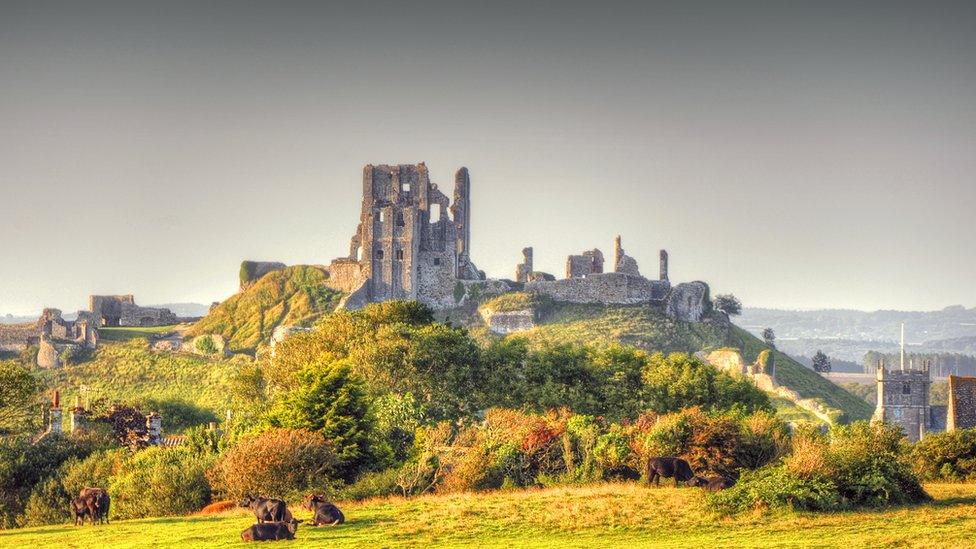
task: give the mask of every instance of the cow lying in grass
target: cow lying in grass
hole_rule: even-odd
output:
[[[241,534],[242,541],[268,541],[293,540],[297,531],[298,524],[303,521],[292,519],[291,521],[285,522],[271,522],[255,524],[245,530]]]
[[[319,494],[312,494],[307,496],[303,504],[303,509],[313,512],[312,524],[316,526],[326,525],[327,524],[333,526],[344,523],[345,519],[343,513],[323,495]]]
[[[714,476],[706,478],[705,477],[695,476],[688,483],[689,486],[696,486],[704,488],[710,492],[717,492],[732,487],[735,483],[733,480],[722,476]]]
[[[291,514],[287,509],[286,503],[279,499],[256,497],[247,494],[239,503],[239,507],[251,509],[260,525],[265,522],[287,522],[292,520]]]
[[[661,478],[674,478],[676,488],[679,482],[687,482],[693,479],[695,476],[688,462],[683,459],[674,457],[667,456],[665,457],[653,457],[648,460],[646,472],[646,476],[648,483],[653,482],[659,486]]]

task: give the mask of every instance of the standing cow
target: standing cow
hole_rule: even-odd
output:
[[[344,523],[345,518],[342,512],[323,495],[319,494],[310,494],[305,500],[303,504],[303,508],[309,511],[313,512],[312,524],[316,526],[327,525],[335,526]]]
[[[81,490],[80,494],[78,499],[82,501],[87,508],[88,513],[93,524],[97,521],[100,523],[109,523],[110,499],[108,493],[105,489],[96,487],[88,487]]]
[[[287,509],[286,503],[279,499],[256,497],[247,494],[239,503],[240,507],[251,509],[260,525],[265,522],[283,522],[290,518],[290,514]]]
[[[83,525],[86,516],[91,517],[87,503],[83,498],[77,497],[72,500],[71,505],[71,510],[75,526]],[[92,519],[92,524],[94,524],[94,519]]]
[[[674,478],[676,488],[679,482],[689,482],[695,475],[687,461],[683,459],[669,456],[664,457],[653,457],[649,459],[647,464],[646,475],[648,483],[653,482],[659,486],[661,478]]]

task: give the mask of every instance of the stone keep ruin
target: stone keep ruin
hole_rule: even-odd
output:
[[[89,310],[96,318],[99,326],[116,327],[140,327],[163,326],[176,324],[180,321],[177,316],[168,309],[160,308],[141,307],[135,304],[133,295],[104,296],[92,295],[89,299]]]
[[[347,294],[340,306],[353,309],[369,303],[394,299],[417,300],[439,311],[462,305],[474,287],[483,294],[518,290],[547,295],[556,301],[628,305],[651,304],[659,306],[671,317],[684,321],[699,322],[712,312],[708,286],[703,282],[685,283],[672,287],[668,277],[668,253],[661,249],[659,279],[651,280],[643,276],[635,259],[624,252],[619,235],[615,240],[612,271],[606,273],[603,253],[596,249],[567,257],[565,279],[557,280],[552,274],[534,271],[532,248],[523,248],[523,262],[516,267],[516,281],[489,280],[472,263],[470,253],[470,178],[467,168],[456,171],[453,201],[431,182],[426,165],[366,165],[363,170],[363,195],[360,222],[350,242],[349,255],[333,260],[328,268],[330,286]]]
[[[395,299],[418,300],[436,309],[450,308],[457,304],[456,291],[459,284],[485,280],[485,275],[470,261],[470,180],[466,167],[456,171],[453,202],[430,181],[427,167],[421,163],[416,165],[367,165],[363,171],[363,198],[360,222],[351,240],[349,256],[333,260],[329,268],[331,286],[348,294],[343,303],[346,308],[359,308],[367,303]]]

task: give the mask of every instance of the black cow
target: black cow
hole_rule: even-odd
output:
[[[74,525],[83,525],[86,516],[91,517],[87,503],[84,498],[79,497],[73,499],[71,503],[71,510],[74,521]],[[92,519],[92,523],[94,524],[94,519]]]
[[[255,497],[247,495],[239,503],[240,507],[251,509],[254,514],[259,524],[266,522],[285,522],[288,513],[285,501],[278,499]]]
[[[704,488],[710,492],[717,492],[732,487],[735,483],[735,481],[729,478],[722,476],[713,476],[707,478],[696,476],[688,482],[688,486],[696,486]]]
[[[324,496],[319,494],[313,494],[308,496],[303,504],[303,508],[313,512],[312,524],[316,526],[325,525],[337,526],[336,525],[345,523],[345,518],[342,512]]]
[[[303,521],[293,519],[289,522],[272,522],[255,524],[242,532],[241,537],[243,541],[268,541],[293,540],[297,531],[298,524]]]
[[[665,457],[653,457],[649,459],[646,470],[648,483],[653,482],[659,486],[661,477],[668,478],[674,478],[676,488],[679,482],[688,482],[695,476],[688,462],[683,459],[674,457],[667,456]]]
[[[93,524],[97,521],[100,523],[109,523],[110,497],[105,489],[96,487],[88,487],[81,490],[79,497],[86,505]]]

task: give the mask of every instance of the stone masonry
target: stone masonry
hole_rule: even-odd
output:
[[[483,280],[484,276],[470,260],[470,178],[466,167],[456,171],[453,203],[430,179],[426,165],[422,163],[416,165],[367,165],[363,171],[363,197],[360,223],[350,243],[349,256],[334,260],[329,267],[330,286],[347,294],[342,304],[345,308],[358,308],[368,303],[396,299],[418,300],[438,310],[456,306],[458,281]]]
[[[92,295],[89,299],[89,309],[100,326],[119,327],[143,327],[171,325],[179,322],[179,318],[168,309],[158,308],[141,307],[135,304],[133,295],[104,296]]]
[[[928,368],[886,370],[883,361],[877,368],[877,382],[878,394],[877,405],[872,421],[877,421],[894,424],[901,426],[909,440],[913,442],[920,440],[931,427],[931,413],[929,399],[930,378]]]
[[[951,431],[957,429],[968,429],[976,427],[976,377],[954,376],[950,375],[948,379],[948,408],[946,426],[946,430]]]

